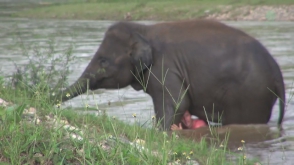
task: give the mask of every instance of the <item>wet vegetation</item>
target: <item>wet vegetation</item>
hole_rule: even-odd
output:
[[[95,107],[99,115],[91,114],[78,113],[70,109],[62,109],[58,106],[50,102],[50,95],[63,86],[65,86],[69,70],[68,65],[60,66],[60,63],[70,63],[73,59],[70,46],[60,57],[54,54],[54,48],[51,41],[48,45],[47,53],[28,54],[29,51],[23,51],[23,55],[28,57],[35,56],[34,60],[30,60],[25,64],[21,65],[16,65],[16,72],[12,73],[10,77],[1,76],[0,87],[1,104],[0,109],[0,162],[11,164],[166,164],[170,163],[177,164],[194,164],[198,162],[202,164],[212,165],[217,164],[241,164],[239,165],[257,163],[246,158],[246,149],[244,141],[240,142],[240,147],[238,153],[231,152],[227,147],[227,140],[221,141],[217,138],[208,140],[204,138],[198,141],[194,141],[187,139],[179,139],[177,132],[169,132],[159,131],[154,121],[154,116],[150,120],[150,128],[143,127],[141,123],[137,121],[137,116],[133,113],[133,119],[135,124],[131,125],[109,116]],[[84,106],[84,112],[87,112],[92,107]],[[39,52],[37,48],[32,52]]]
[[[231,8],[227,10],[234,10],[235,7],[247,5],[253,6],[264,5],[285,5],[294,4],[292,0],[251,0],[211,0],[205,1],[183,0],[179,1],[175,0],[107,0],[74,0],[52,1],[48,0],[30,8],[31,9],[21,10],[11,15],[17,17],[42,18],[74,19],[85,19],[108,20],[175,20],[197,18],[202,18],[210,14],[221,12],[227,7]]]

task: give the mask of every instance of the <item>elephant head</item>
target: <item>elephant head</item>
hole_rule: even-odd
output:
[[[101,44],[101,45],[80,77],[77,81],[59,94],[57,99],[64,101],[68,100],[81,94],[86,92],[87,89],[95,90],[101,88],[112,89],[116,89],[125,87],[136,81],[134,74],[142,71],[152,64],[152,54],[151,47],[147,39],[144,35],[143,31],[144,25],[137,25],[130,23],[121,22],[113,25],[106,31],[105,36]],[[129,26],[125,26],[125,24],[130,24]],[[70,95],[65,96],[68,92]],[[135,27],[137,26],[143,26],[141,27]]]

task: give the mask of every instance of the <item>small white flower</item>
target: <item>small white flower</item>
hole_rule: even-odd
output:
[[[89,104],[86,104],[85,107],[88,108],[89,108]]]
[[[61,104],[59,103],[55,105],[57,106],[55,107],[60,108]]]

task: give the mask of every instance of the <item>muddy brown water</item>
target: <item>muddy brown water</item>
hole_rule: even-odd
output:
[[[241,145],[241,140],[245,140],[247,157],[258,157],[264,164],[294,164],[294,102],[291,98],[294,92],[293,88],[294,76],[294,22],[224,22],[235,27],[240,28],[260,40],[270,51],[281,67],[287,89],[287,106],[283,126],[283,130],[279,131],[276,126],[278,115],[278,104],[274,106],[271,120],[268,125],[246,126],[233,125],[218,132],[220,138],[223,138],[225,133],[230,129],[229,147],[233,150],[237,151],[238,146]],[[73,83],[80,75],[99,46],[105,31],[107,27],[114,22],[108,21],[49,20],[14,19],[2,17],[0,20],[0,36],[1,40],[0,45],[1,73],[8,75],[12,73],[15,69],[13,62],[17,64],[25,64],[28,60],[23,56],[23,52],[19,45],[21,43],[27,47],[30,54],[33,50],[30,48],[35,45],[40,50],[48,50],[48,41],[52,40],[57,54],[71,45],[74,46],[73,53],[77,58],[76,62],[70,66],[74,71],[70,76],[69,83]],[[142,92],[135,91],[130,87],[118,90],[100,90],[94,91],[94,94],[79,96],[65,103],[63,107],[70,106],[80,112],[87,103],[92,107],[98,106],[100,110],[105,110],[110,116],[114,116],[127,122],[134,122],[133,113],[136,113],[137,119],[141,125],[150,126],[150,122],[153,115],[153,105],[150,97]],[[183,131],[180,136],[193,139],[208,133],[207,130],[197,130],[193,131]],[[141,23],[150,24],[155,22],[140,21]],[[97,113],[97,111],[90,111],[90,113]]]

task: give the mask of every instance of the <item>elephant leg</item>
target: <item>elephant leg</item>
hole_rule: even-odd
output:
[[[153,100],[155,113],[156,114],[157,122],[161,125],[164,130],[170,130],[172,124],[179,124],[185,111],[189,109],[190,105],[190,101],[187,94],[185,94],[185,89],[180,87],[182,83],[180,80],[176,80],[172,79],[173,80],[166,80],[166,83],[164,87],[162,86],[156,86],[155,88],[151,82],[148,87],[151,87],[150,94]]]
[[[174,123],[179,123],[181,119],[182,114],[183,114],[180,109],[176,109],[176,106],[173,105],[170,100],[166,99],[155,99],[154,101],[153,99],[154,106],[157,122],[161,124],[162,129],[167,130],[169,129],[173,122]]]

